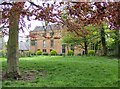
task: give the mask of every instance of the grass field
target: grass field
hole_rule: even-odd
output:
[[[75,56],[71,57],[71,56],[64,57],[60,56],[37,56],[39,57],[34,57],[20,58],[20,69],[24,78],[17,80],[4,80],[1,84],[5,87],[117,87],[118,85],[118,60],[116,59],[110,59],[106,57],[99,57],[93,56],[89,57],[83,56],[79,57]],[[2,61],[2,67],[4,71],[6,67],[6,59],[0,58],[0,61]]]

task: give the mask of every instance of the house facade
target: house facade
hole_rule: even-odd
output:
[[[62,35],[64,32],[64,30],[62,26],[53,24],[54,25],[49,25],[45,28],[41,26],[37,26],[34,30],[30,32],[30,50],[33,54],[34,53],[38,50],[40,50],[44,53],[49,53],[50,55],[50,51],[54,50],[58,53],[56,54],[67,54],[68,52],[68,50],[73,50],[75,55],[78,55],[76,54],[81,53],[82,55],[83,49],[80,49],[79,47],[71,45],[68,46],[68,45],[62,43]]]

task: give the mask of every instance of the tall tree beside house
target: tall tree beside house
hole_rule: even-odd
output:
[[[85,32],[86,34],[86,30],[81,30],[85,28],[83,27],[86,26],[90,24],[96,24],[100,25],[104,22],[103,21],[107,23],[110,27],[110,29],[115,29],[119,30],[120,28],[119,15],[120,11],[119,6],[120,8],[120,2],[95,2],[91,3],[87,2],[77,2],[71,1],[70,3],[69,1],[66,11],[67,12],[62,15],[64,17],[63,20],[62,20],[65,25],[69,28],[68,30],[74,33],[79,36],[80,36],[82,35],[78,33],[80,32],[84,34]],[[104,54],[105,55],[107,54],[106,47],[105,38],[102,34],[101,37],[103,46]],[[102,29],[100,29],[103,34],[104,32],[104,30]],[[119,53],[117,50],[117,54]],[[117,48],[119,48],[118,46]],[[118,38],[118,35],[117,36]]]
[[[100,3],[101,2],[96,2],[95,4],[97,8],[96,10],[98,10],[94,13],[98,12],[97,13],[94,17],[93,15],[94,20],[98,22],[99,25],[102,21],[104,21],[108,24],[110,29],[112,30],[116,30],[117,34],[116,33],[116,37],[119,37],[120,32],[119,34],[120,26],[120,17],[119,12],[120,14],[120,8],[119,10],[120,6],[120,2],[107,2],[109,3],[104,2]],[[119,42],[120,44],[119,38],[117,38],[115,39],[119,41],[116,41],[116,57],[120,58],[119,54],[120,52],[119,48],[120,48]],[[107,52],[105,51],[106,49],[106,47],[104,46],[104,54],[106,55]],[[104,40],[103,41],[104,44],[103,45],[105,45],[106,44]]]
[[[115,51],[116,57],[120,58],[120,31],[118,30],[116,30],[115,33],[116,34],[115,39]]]
[[[98,26],[89,25],[84,27],[88,32],[88,34],[83,36],[77,36],[76,34],[72,34],[74,33],[67,31],[69,32],[65,32],[67,33],[63,36],[62,41],[63,43],[72,44],[78,46],[78,44],[80,48],[85,50],[85,51],[86,56],[88,52],[88,48],[90,48],[90,46],[91,42],[95,44],[96,43],[99,41],[100,41],[100,36],[98,30],[99,32],[99,30]]]
[[[66,46],[74,45],[78,46],[79,44],[79,47],[85,50],[85,54],[87,55],[88,47],[88,40],[86,36],[82,36],[82,37],[77,36],[74,34],[70,32],[68,32],[63,36],[62,41],[64,43],[68,45]]]
[[[90,12],[89,10],[92,9],[91,8],[89,4],[87,3],[81,3],[81,2],[73,4],[75,3],[71,2],[73,3],[69,2],[66,4],[68,4],[66,12],[62,14],[62,19],[63,23],[67,26],[68,30],[69,31],[80,38],[83,38],[85,52],[86,56],[87,54],[88,49],[87,51],[88,43],[87,38],[88,32],[85,28],[85,26],[89,25],[89,24],[85,22],[85,20],[87,16]],[[84,6],[83,7],[83,8],[80,7]],[[88,10],[86,10],[87,8]]]
[[[66,45],[67,51],[68,54],[69,48],[71,45],[75,45],[80,44],[80,40],[82,40],[78,38],[80,37],[76,37],[74,33],[73,35],[71,32],[64,32],[66,33],[62,34],[62,43]]]
[[[116,28],[114,29],[118,29],[116,31],[116,41],[115,39],[116,45],[116,49],[115,47],[116,53],[116,55],[119,59],[120,57],[120,1],[118,4],[117,2],[116,8],[117,6],[117,10],[115,11],[117,11],[117,15],[115,21],[115,23],[113,23],[117,26],[115,26]],[[114,8],[115,8],[115,7],[114,6]]]
[[[103,51],[102,55],[105,56],[107,55],[107,50],[106,41],[105,34],[105,30],[102,24],[101,23],[100,30],[101,39],[102,49],[102,53]]]

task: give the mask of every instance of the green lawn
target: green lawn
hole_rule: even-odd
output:
[[[37,87],[117,87],[118,85],[118,60],[116,59],[110,59],[106,57],[96,57],[91,56],[91,57],[82,56],[80,57],[76,56],[70,57],[72,56],[67,57],[57,56],[39,56],[37,57],[33,57],[21,58],[20,61],[20,71],[21,69],[23,76],[24,74],[24,79],[18,80],[6,80],[2,82],[3,86],[8,87],[6,86],[15,87]],[[5,69],[6,65],[6,59],[0,58],[0,61],[2,61],[2,66],[3,70]]]

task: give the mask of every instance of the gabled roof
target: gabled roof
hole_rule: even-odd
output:
[[[50,24],[52,25],[47,25],[47,27],[40,26],[36,26],[34,30],[33,31],[33,32],[40,31],[44,31],[46,27],[46,31],[55,30],[57,28],[61,28],[61,26],[56,24]]]

